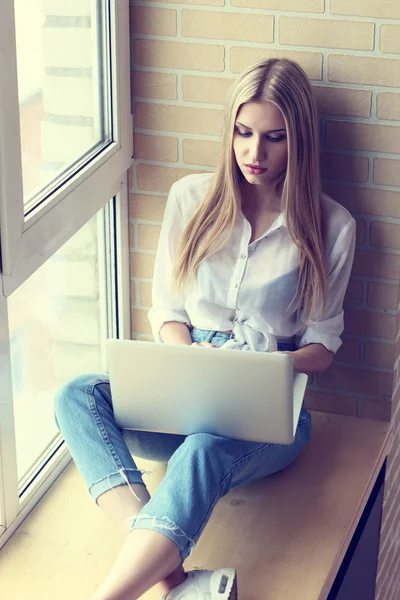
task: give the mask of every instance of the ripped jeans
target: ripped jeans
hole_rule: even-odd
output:
[[[291,445],[268,444],[236,440],[204,433],[186,436],[119,429],[114,420],[108,374],[78,376],[60,388],[55,399],[55,419],[76,464],[88,487],[90,495],[96,501],[99,496],[110,489],[128,483],[143,484],[142,476],[131,455],[168,463],[167,472],[150,500],[136,517],[132,517],[127,529],[150,529],[158,531],[172,540],[179,548],[183,562],[190,553],[205,527],[218,500],[228,493],[230,489],[259,479],[281,470],[294,461],[310,438],[311,418],[307,410],[302,408],[295,438]],[[191,333],[193,342],[209,341],[219,347],[228,339],[229,335],[211,331],[193,329]],[[294,350],[293,346],[279,345],[278,350]]]

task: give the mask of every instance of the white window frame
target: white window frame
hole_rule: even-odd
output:
[[[2,0],[0,11],[0,229],[3,294],[7,297],[38,268],[119,191],[123,183],[123,178],[132,161],[132,122],[130,94],[129,27],[129,0],[110,0],[111,25],[110,29],[112,86],[112,112],[114,140],[105,148],[89,164],[52,194],[50,198],[26,219],[24,215],[20,137],[16,46],[15,37],[14,0]]]
[[[65,444],[42,471],[22,502],[19,497],[15,437],[9,330],[8,325],[8,297],[60,248],[90,219],[115,197],[115,226],[118,244],[113,258],[118,286],[118,306],[114,306],[118,327],[118,337],[130,338],[128,211],[127,173],[132,161],[132,122],[130,92],[129,0],[109,0],[110,7],[111,79],[112,112],[114,139],[76,175],[51,194],[48,199],[26,218],[24,214],[20,137],[14,9],[14,0],[2,0],[0,7],[0,238],[1,245],[0,330],[0,379],[2,383],[2,392],[0,396],[0,537],[0,549],[70,461],[71,457]]]

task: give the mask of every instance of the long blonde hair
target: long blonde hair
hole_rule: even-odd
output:
[[[281,182],[282,196],[282,208],[286,215],[288,231],[299,251],[300,271],[295,299],[304,323],[308,321],[311,314],[318,307],[321,311],[325,297],[325,259],[323,255],[319,163],[318,121],[311,85],[306,75],[299,65],[287,59],[270,59],[252,65],[241,74],[232,87],[226,107],[222,143],[222,154],[211,188],[186,226],[179,242],[173,275],[173,283],[176,289],[181,289],[192,282],[199,266],[205,259],[220,250],[229,239],[241,209],[243,198],[241,183],[243,177],[236,163],[232,145],[235,123],[239,109],[245,103],[256,101],[271,101],[282,111],[286,126],[288,145],[288,159],[286,171]]]

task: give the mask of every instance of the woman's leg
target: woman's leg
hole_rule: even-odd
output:
[[[141,536],[128,535],[127,522],[138,515],[143,506],[147,503],[150,497],[145,487],[133,484],[132,486],[136,493],[143,498],[143,504],[139,504],[132,494],[127,485],[117,487],[103,494],[98,498],[97,503],[105,515],[121,532],[125,538],[122,548],[112,569],[97,595],[93,598],[102,598],[105,590],[112,589],[116,591],[119,585],[126,592],[124,585],[125,581],[135,589],[144,585],[145,588],[142,593],[159,582],[160,595],[165,593],[183,581],[185,573],[181,563],[180,553],[175,544],[163,535],[158,532],[155,538],[156,550],[153,549],[154,566],[149,560],[145,550],[152,537],[144,534],[151,534],[151,531],[143,531]],[[151,566],[151,571],[148,575],[144,569],[138,568],[137,571],[140,576],[140,582],[132,578],[133,567],[135,563]],[[122,574],[127,570],[127,577]],[[114,489],[119,495],[114,494]],[[162,571],[157,571],[159,566]]]
[[[132,531],[125,539],[116,561],[106,579],[90,600],[136,600],[149,589],[160,582],[164,582],[159,586],[160,595],[164,594],[184,580],[183,570],[180,578],[176,575],[170,575],[181,568],[181,558],[179,550],[175,544],[164,535],[156,531],[147,530]]]
[[[206,525],[217,501],[232,488],[269,475],[284,468],[294,461],[310,437],[311,423],[309,414],[303,410],[294,442],[290,445],[259,444],[204,434],[196,434],[187,437],[185,441],[176,451],[170,460],[167,473],[150,501],[133,521],[131,534],[127,538],[107,580],[92,600],[135,600],[157,581],[186,558]]]
[[[132,521],[132,531],[126,538],[112,571],[92,600],[134,599],[177,568],[190,552],[205,526],[217,501],[233,487],[279,470],[292,462],[308,440],[309,432],[308,421],[303,419],[299,426],[295,441],[290,447],[246,442],[204,434],[189,435],[171,457],[166,475],[153,496]],[[92,496],[99,498],[103,495],[118,494],[117,488],[127,479],[136,502],[128,505],[135,513],[142,503],[141,496],[134,491],[144,483],[113,418],[111,405],[108,401],[109,385],[106,377],[86,377],[75,379],[59,393],[56,404],[56,418],[73,456],[89,485]],[[126,491],[121,502],[128,501]],[[125,519],[127,512],[122,512],[120,517]],[[112,505],[109,510],[114,513]]]
[[[167,474],[153,498],[142,508],[138,517],[133,518],[148,497],[140,474],[113,418],[108,375],[78,377],[60,391],[56,401],[56,419],[77,464],[88,484],[91,495],[118,526],[128,515],[133,530],[126,538],[119,556],[105,583],[94,597],[96,600],[124,598],[133,600],[179,565],[190,552],[201,533],[218,499],[235,486],[264,476],[283,468],[292,462],[308,439],[304,427],[292,446],[275,446],[237,441],[205,434],[190,435],[180,447],[182,437],[174,447],[179,447],[170,462]],[[171,579],[182,577],[182,571],[176,570]],[[160,436],[166,441],[175,436]],[[166,578],[166,587],[172,587]]]
[[[311,418],[308,412],[303,408],[294,441],[291,445],[266,444],[237,440],[201,433],[188,436],[171,457],[166,474],[152,497],[137,517],[132,520],[131,527],[134,531],[141,529],[152,529],[164,534],[176,543],[181,552],[182,562],[189,555],[200,536],[217,502],[233,488],[270,475],[285,468],[295,460],[309,440],[311,431]]]
[[[83,375],[72,380],[60,389],[55,400],[55,416],[57,424],[64,437],[74,459],[88,486],[91,495],[107,517],[119,530],[126,537],[128,533],[127,521],[139,513],[150,497],[123,437],[123,433],[117,426],[113,417],[109,380],[107,375]],[[165,436],[138,432],[137,439],[133,439],[133,445],[139,454],[152,451],[150,458],[167,461],[174,450],[184,438],[180,436]],[[184,571],[180,564],[180,556],[174,543],[167,539],[169,547],[168,556],[178,553],[179,561],[171,569],[155,581],[165,578],[159,587],[162,593],[176,586],[184,577]],[[162,541],[165,537],[158,534]]]

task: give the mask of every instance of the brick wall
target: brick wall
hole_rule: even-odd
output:
[[[131,22],[133,57],[132,85],[135,115],[135,164],[132,170],[130,187],[131,265],[133,336],[146,339],[151,337],[146,313],[151,303],[151,277],[165,200],[171,184],[186,173],[213,170],[217,160],[223,108],[227,90],[235,76],[252,61],[271,56],[289,56],[300,63],[313,81],[321,116],[322,166],[326,190],[353,213],[358,223],[357,255],[346,300],[346,331],[343,344],[330,371],[315,378],[308,393],[308,406],[317,409],[386,420],[390,418],[395,341],[396,311],[400,265],[400,40],[400,4],[388,1],[302,0],[188,0],[184,2],[131,2]]]
[[[389,0],[219,0],[144,1],[131,0],[131,23],[133,58],[132,85],[135,119],[135,163],[130,174],[130,228],[132,311],[132,338],[152,339],[146,313],[151,304],[151,280],[160,226],[167,194],[172,182],[188,173],[213,170],[217,161],[223,106],[229,85],[241,70],[257,59],[286,56],[299,62],[313,81],[320,114],[324,187],[330,195],[349,209],[358,221],[357,251],[351,279],[345,302],[346,316],[344,343],[330,369],[314,379],[307,395],[308,407],[320,410],[389,421],[392,408],[393,375],[396,358],[396,326],[400,262],[400,2]],[[400,411],[393,409],[396,444],[389,460],[377,600],[395,600],[395,586],[400,586],[400,567],[396,570],[395,563],[399,558],[400,526],[399,499],[396,494],[400,477]],[[393,401],[397,402],[400,393],[398,383]],[[399,370],[399,346],[397,342],[397,374]]]

